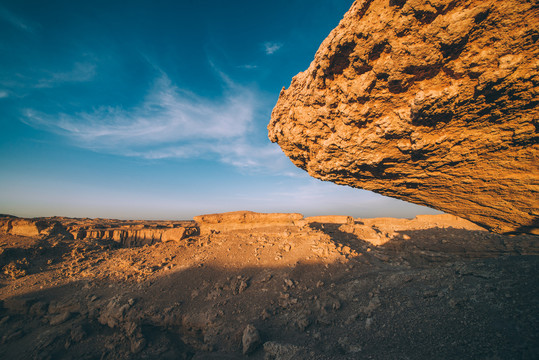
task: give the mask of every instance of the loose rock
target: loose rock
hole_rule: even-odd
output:
[[[261,344],[261,340],[260,335],[257,329],[252,325],[250,324],[246,326],[243,332],[242,340],[243,350],[243,354],[247,354],[251,353],[257,349]]]

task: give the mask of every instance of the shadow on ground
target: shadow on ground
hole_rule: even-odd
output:
[[[243,231],[194,237],[181,244],[163,243],[141,248],[119,249],[110,244],[81,244],[76,241],[59,241],[57,253],[38,241],[33,246],[44,249],[33,253],[30,246],[19,254],[5,246],[11,262],[18,256],[25,256],[29,263],[26,275],[2,280],[0,320],[0,357],[14,359],[148,359],[359,359],[429,359],[533,359],[539,356],[537,239],[531,236],[509,238],[480,231],[440,228],[396,232],[390,240],[379,246],[340,229],[337,224],[314,224],[302,230],[278,229],[272,232],[253,232]],[[253,324],[260,334],[260,343],[247,355],[242,354],[242,335],[247,324]]]

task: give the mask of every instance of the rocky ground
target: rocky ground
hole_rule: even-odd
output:
[[[411,220],[389,219],[353,219],[340,217],[294,220],[291,224],[254,222],[244,226],[224,226],[221,218],[217,231],[208,225],[180,240],[129,247],[116,240],[88,238],[78,239],[64,231],[51,231],[28,237],[7,232],[0,236],[0,358],[7,359],[349,359],[539,359],[538,300],[539,238],[531,235],[509,237],[490,233],[451,216],[426,216]],[[88,219],[56,219],[60,223],[88,223]],[[195,222],[184,222],[188,228],[197,228]]]

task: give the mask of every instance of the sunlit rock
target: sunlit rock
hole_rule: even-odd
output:
[[[457,215],[498,233],[525,232],[537,233],[539,212],[539,164],[537,135],[539,67],[538,27],[539,9],[529,1],[477,1],[364,0],[355,2],[340,24],[323,42],[308,69],[294,77],[289,88],[282,91],[268,127],[270,140],[278,143],[293,163],[316,178],[372,191]]]

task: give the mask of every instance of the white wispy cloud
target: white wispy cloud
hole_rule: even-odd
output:
[[[31,33],[34,32],[35,26],[28,21],[16,15],[4,7],[0,5],[0,18],[9,23],[16,28],[23,31]]]
[[[7,98],[9,95],[10,94],[6,91],[2,90],[0,90],[0,98]]]
[[[255,91],[235,85],[232,81],[223,74],[219,74],[228,87],[220,99],[207,99],[181,89],[174,85],[164,73],[156,82],[139,106],[129,109],[114,107],[101,107],[91,112],[49,114],[30,109],[25,110],[22,121],[33,127],[41,129],[63,136],[74,145],[100,152],[149,159],[184,158],[213,158],[246,171],[283,171],[292,165],[277,146],[268,142],[260,143],[251,140],[255,119],[260,109],[259,95]]]
[[[278,42],[266,42],[263,44],[266,55],[270,55],[273,54],[279,50],[283,47],[283,44]]]
[[[254,101],[248,93],[231,94],[217,102],[207,100],[173,86],[167,76],[163,76],[158,80],[141,105],[132,109],[126,109],[114,107],[101,107],[90,113],[84,112],[71,115],[67,114],[49,115],[27,110],[25,115],[30,124],[37,125],[59,134],[68,136],[86,147],[97,149],[126,149],[158,143],[163,144],[179,141],[191,141],[197,139],[205,139],[212,140],[237,137],[245,133],[253,117]]]
[[[240,68],[250,70],[256,69],[260,67],[258,65],[250,64],[246,64],[244,65],[240,65],[236,67]]]
[[[70,69],[64,71],[60,70],[54,70],[39,68],[29,68],[19,72],[10,72],[5,76],[0,75],[0,87],[6,88],[0,91],[5,92],[11,97],[16,97],[21,98],[26,96],[31,92],[37,89],[44,89],[57,88],[67,84],[88,82],[93,80],[97,73],[97,65],[91,62],[75,62]]]
[[[56,86],[64,83],[77,82],[84,82],[92,80],[96,74],[96,65],[91,63],[84,63],[76,62],[71,70],[64,72],[51,72],[41,79],[38,82],[35,86],[37,88],[48,88]]]
[[[220,154],[220,158],[222,162],[232,165],[244,171],[257,172],[265,172],[267,171],[279,173],[279,174],[293,177],[297,176],[297,169],[284,154],[277,144],[256,144],[248,143],[246,139],[234,143],[222,144],[216,147],[215,151]]]

